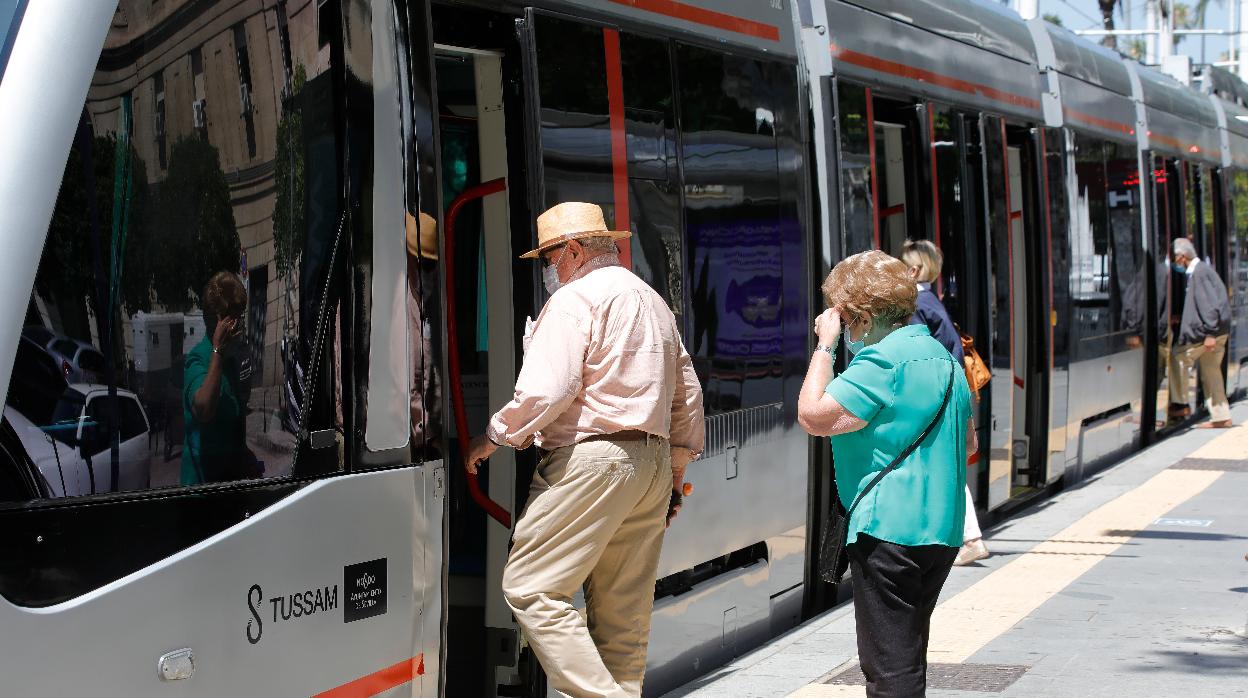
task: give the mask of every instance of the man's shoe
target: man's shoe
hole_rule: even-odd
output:
[[[1231,428],[1233,424],[1232,420],[1229,419],[1225,420],[1219,420],[1207,422],[1197,425],[1197,428],[1214,428],[1218,429]]]
[[[960,548],[953,564],[956,566],[964,566],[981,559],[987,558],[989,555],[988,549],[981,538],[968,541]]]

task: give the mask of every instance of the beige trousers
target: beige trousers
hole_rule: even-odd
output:
[[[539,464],[532,479],[528,503],[514,530],[513,546],[503,573],[503,593],[547,674],[551,688],[575,698],[601,697],[620,698],[641,696],[655,583],[671,486],[670,446],[666,439],[645,440],[587,442],[551,451]],[[587,607],[584,618],[571,601],[583,585]]]
[[[1216,347],[1212,351],[1206,350],[1203,344],[1182,345],[1173,348],[1170,354],[1169,386],[1171,403],[1189,404],[1190,396],[1189,369],[1195,364],[1198,369],[1201,383],[1206,399],[1206,405],[1213,421],[1225,421],[1230,419],[1230,410],[1225,388],[1225,383],[1222,373],[1222,363],[1229,335],[1221,335],[1216,338]]]

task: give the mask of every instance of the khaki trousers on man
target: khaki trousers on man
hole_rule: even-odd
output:
[[[1225,388],[1225,383],[1222,372],[1222,363],[1229,335],[1216,336],[1216,347],[1212,350],[1207,350],[1202,343],[1177,346],[1172,349],[1170,356],[1170,368],[1169,383],[1171,403],[1188,404],[1190,399],[1189,369],[1195,364],[1199,370],[1201,385],[1206,398],[1206,404],[1212,421],[1230,421],[1230,410]]]
[[[640,697],[645,666],[655,582],[671,488],[671,459],[669,441],[657,437],[641,440],[595,440],[555,450],[544,458],[533,475],[528,503],[515,528],[513,546],[503,573],[503,593],[547,674],[551,687],[574,698],[601,697]],[[587,607],[585,617],[573,606],[572,598],[583,585]]]

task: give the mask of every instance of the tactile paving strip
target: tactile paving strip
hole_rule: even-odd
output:
[[[1248,473],[1248,460],[1234,459],[1199,458],[1184,458],[1172,465],[1170,469],[1189,470],[1200,470]]]
[[[927,688],[931,690],[955,690],[994,693],[1001,693],[1024,675],[1030,667],[1022,665],[977,664],[961,663],[929,663],[927,675]],[[854,686],[865,685],[866,680],[857,662],[823,682],[827,684]]]

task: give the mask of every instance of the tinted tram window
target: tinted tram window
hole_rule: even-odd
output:
[[[877,247],[871,160],[872,125],[869,110],[871,92],[869,88],[838,81],[837,94],[837,122],[840,150],[840,174],[845,256]]]
[[[775,100],[792,96],[783,89],[792,82],[772,77],[772,72],[793,69],[682,45],[676,51],[682,121],[680,153],[684,176],[687,269],[689,274],[689,332],[686,343],[704,387],[708,414],[779,402],[782,394],[781,366],[783,347],[783,240],[786,227],[797,224],[781,216]]]
[[[966,274],[966,258],[967,232],[964,221],[964,189],[960,135],[962,116],[949,108],[932,104],[930,108],[931,146],[936,175],[936,204],[937,242],[944,256],[942,285],[943,301],[952,318],[962,326],[966,325],[965,291],[960,284]]]
[[[1073,134],[1076,158],[1073,237],[1071,241],[1072,271],[1071,287],[1074,309],[1072,328],[1076,338],[1072,360],[1089,359],[1120,351],[1135,341],[1127,338],[1140,336],[1145,309],[1145,284],[1150,276],[1143,253],[1138,194],[1139,176],[1135,149],[1130,146]]]
[[[629,247],[632,269],[666,299],[676,316],[682,315],[682,253],[678,174],[675,161],[675,119],[669,42],[541,16],[535,32],[540,91],[544,208],[565,201],[589,201],[602,206],[609,225],[634,231]],[[615,169],[611,119],[621,119],[625,135],[623,156],[628,165],[625,175]],[[621,78],[621,103],[613,105],[608,88],[608,70]],[[618,200],[623,188],[627,200]]]
[[[113,25],[89,88],[48,230],[25,232],[47,237],[29,302],[26,331],[2,415],[55,497],[100,494],[126,490],[310,474],[340,468],[338,449],[296,450],[298,429],[335,430],[337,320],[337,283],[326,283],[330,258],[347,256],[337,235],[341,216],[329,49],[318,46],[318,2],[287,8],[281,43],[273,6],[200,3],[171,29],[163,9],[128,8],[126,25]],[[291,57],[292,71],[271,54],[280,45]]]

